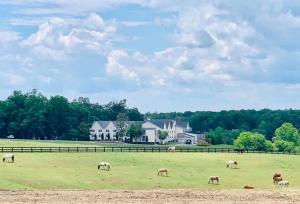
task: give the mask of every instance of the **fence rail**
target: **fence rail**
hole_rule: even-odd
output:
[[[137,147],[133,147],[127,146],[129,147],[0,147],[0,153],[6,153],[10,152],[21,153],[73,153],[81,152],[79,153],[86,152],[167,152],[169,147],[141,147],[135,146]],[[300,155],[300,152],[296,151],[288,151],[284,152],[274,151],[268,151],[246,150],[240,151],[236,149],[232,148],[209,148],[211,147],[206,148],[184,147],[176,147],[176,152],[182,152],[215,153],[255,153],[278,154],[287,154]]]

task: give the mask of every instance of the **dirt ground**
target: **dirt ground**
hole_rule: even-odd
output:
[[[156,203],[154,204],[163,203],[201,203],[205,204],[226,203],[226,204],[233,203],[252,203],[265,203],[269,204],[286,203],[300,203],[300,190],[290,189],[268,190],[211,190],[189,189],[178,189],[176,190],[111,190],[113,191],[105,190],[97,190],[93,191],[89,190],[58,190],[36,191],[0,191],[0,203],[37,203],[41,204],[56,203],[79,203],[77,204],[90,203]]]

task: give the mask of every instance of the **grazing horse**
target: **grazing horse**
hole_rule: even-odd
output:
[[[98,166],[98,171],[99,169],[109,171],[110,169],[110,163],[106,162],[100,162]]]
[[[276,177],[281,177],[281,173],[276,173],[273,175],[273,179]]]
[[[236,168],[238,167],[238,162],[233,160],[229,160],[227,163],[227,168],[230,167],[228,168],[233,168],[233,165],[235,169]]]
[[[3,162],[9,162],[14,163],[14,154],[5,154],[3,157]]]
[[[176,150],[175,146],[170,146],[172,147],[168,147],[168,152],[175,152]]]
[[[242,154],[243,154],[245,150],[243,149],[235,149],[235,152]]]
[[[285,180],[283,181],[279,181],[277,184],[278,186],[283,187],[288,187],[289,186],[289,182]]]
[[[243,187],[245,188],[243,189],[254,189],[254,187],[252,186],[247,185]]]
[[[162,173],[163,173],[167,174],[165,175],[168,176],[168,169],[162,168],[158,170],[157,175],[161,175],[162,177]]]
[[[210,176],[208,180],[208,184],[213,183],[214,183],[215,180],[218,184],[219,182],[219,176]]]
[[[283,180],[284,179],[280,176],[278,177],[273,178],[273,182],[274,184],[278,184],[279,182]]]

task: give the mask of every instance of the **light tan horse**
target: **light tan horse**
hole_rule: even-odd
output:
[[[167,174],[165,175],[168,176],[168,169],[164,168],[162,168],[158,170],[157,175],[161,175],[161,177],[163,173]]]
[[[175,146],[170,146],[172,147],[168,147],[168,152],[176,152],[176,150]]]

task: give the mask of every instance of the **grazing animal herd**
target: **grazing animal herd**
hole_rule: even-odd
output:
[[[281,187],[287,187],[289,186],[289,182],[287,180],[283,180],[282,174],[280,173],[275,173],[273,176],[273,183],[278,186]],[[15,155],[11,153],[10,153],[3,155],[3,162],[12,163],[16,162],[15,161]],[[97,167],[99,171],[100,170],[110,171],[111,167],[110,163],[108,162],[100,162]],[[208,184],[219,184],[220,180],[220,177],[218,176],[210,176],[208,180]],[[227,168],[233,169],[237,169],[238,167],[238,162],[234,160],[229,160],[227,163]],[[164,168],[160,168],[159,170],[158,168],[157,175],[160,176],[164,175],[168,176],[168,169]],[[168,152],[176,152],[176,150],[175,146],[172,146],[167,149]],[[246,185],[242,188],[247,189],[254,189],[254,187],[252,186]],[[240,152],[238,153],[242,153],[244,152]]]

